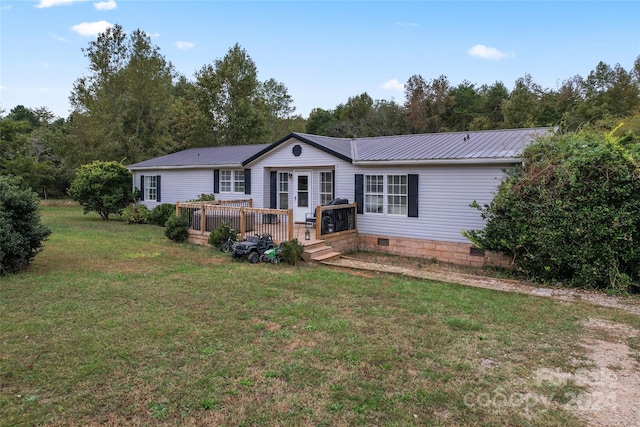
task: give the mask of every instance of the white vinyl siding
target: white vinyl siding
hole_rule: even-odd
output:
[[[358,215],[358,232],[363,235],[371,235],[395,237],[406,237],[465,243],[470,243],[462,234],[462,230],[478,229],[483,228],[485,223],[477,209],[472,208],[468,205],[475,200],[481,205],[491,201],[504,175],[504,166],[465,165],[457,166],[430,166],[408,166],[401,171],[410,174],[418,174],[418,181],[419,194],[418,203],[419,217],[415,218],[397,215],[374,215],[370,214]],[[354,173],[373,174],[373,173],[384,174],[391,172],[390,168],[356,167],[346,181],[353,187]],[[341,184],[342,180],[338,178],[336,183]]]
[[[137,187],[140,182],[140,176],[145,176],[145,182],[147,176],[161,176],[162,187],[161,192],[161,203],[169,203],[174,204],[179,201],[183,202],[197,198],[203,194],[213,194],[213,171],[204,169],[181,169],[179,170],[153,170],[135,171],[134,178],[134,183]],[[154,200],[147,200],[146,197],[141,202],[151,210],[160,203]],[[146,191],[146,182],[145,184],[145,193]]]

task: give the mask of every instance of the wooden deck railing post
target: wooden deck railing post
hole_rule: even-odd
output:
[[[200,234],[204,234],[206,225],[206,211],[205,206],[203,203],[200,208],[201,214],[201,219],[200,217],[201,223],[200,230]]]
[[[321,228],[322,224],[322,206],[318,205],[316,208],[315,216],[316,220],[315,225],[315,232],[316,236],[314,237],[318,240],[321,240],[322,232]]]
[[[246,228],[246,214],[245,209],[246,208],[242,207],[240,209],[240,230],[241,236],[245,236]]]
[[[287,225],[287,240],[289,241],[293,240],[294,236],[294,227],[293,214],[293,210],[294,209],[290,208],[287,211],[287,218],[288,216]]]

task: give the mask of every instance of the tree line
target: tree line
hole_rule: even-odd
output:
[[[359,94],[329,110],[315,108],[306,119],[296,114],[293,100],[284,84],[272,78],[262,81],[258,79],[256,65],[247,52],[237,43],[225,55],[195,71],[193,80],[179,74],[146,33],[138,29],[128,34],[118,24],[102,33],[82,51],[89,63],[88,74],[77,78],[69,98],[72,110],[68,118],[58,118],[45,107],[34,109],[18,106],[7,113],[0,111],[0,174],[16,176],[44,197],[64,195],[77,169],[93,160],[116,161],[129,164],[192,147],[271,143],[293,131],[339,137],[355,137],[544,126],[557,126],[567,131],[596,126],[613,127],[625,116],[631,130],[640,133],[640,55],[630,71],[617,64],[613,67],[601,62],[586,77],[576,76],[566,79],[558,89],[544,89],[528,75],[518,79],[511,91],[501,82],[479,86],[466,80],[454,87],[444,75],[430,80],[418,75],[411,76],[405,86],[404,102],[374,100],[366,93]]]

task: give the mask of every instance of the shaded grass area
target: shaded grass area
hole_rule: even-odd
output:
[[[593,315],[639,326],[638,316],[579,304],[561,304],[551,300],[386,275],[362,277],[320,267],[238,263],[207,247],[175,244],[164,238],[162,227],[134,226],[81,213],[81,207],[49,207],[44,210],[44,221],[54,232],[27,272],[1,279],[0,370],[0,425],[390,425],[584,425],[562,406],[563,391],[540,388],[535,379],[538,368],[576,369],[584,361],[579,344],[583,320]],[[551,400],[501,400],[529,394]]]

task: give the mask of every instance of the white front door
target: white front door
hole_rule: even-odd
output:
[[[312,190],[311,179],[312,175],[310,171],[302,171],[298,172],[294,172],[294,203],[293,210],[294,222],[305,222],[305,213],[311,213],[313,210],[312,205],[312,195],[311,188]]]

